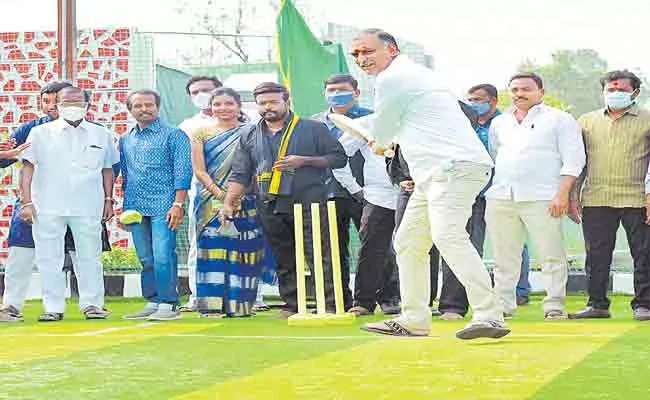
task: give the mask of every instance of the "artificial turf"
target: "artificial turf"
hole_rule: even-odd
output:
[[[25,309],[26,323],[0,325],[0,399],[367,399],[583,399],[650,399],[645,382],[650,363],[647,341],[650,324],[632,321],[628,297],[617,296],[613,299],[612,320],[543,322],[539,297],[531,305],[520,309],[511,324],[514,333],[500,341],[481,340],[465,342],[454,339],[454,331],[462,327],[464,322],[435,321],[430,338],[399,338],[376,336],[360,331],[359,324],[382,318],[378,316],[359,319],[353,326],[313,328],[288,327],[285,321],[272,318],[273,311],[248,319],[200,319],[194,314],[185,314],[181,320],[162,323],[122,320],[120,316],[143,307],[140,301],[109,300],[108,307],[114,313],[108,321],[83,321],[74,305],[69,305],[64,322],[46,324],[34,322],[40,310],[40,303],[30,302]],[[569,297],[569,310],[583,307],[584,297]]]

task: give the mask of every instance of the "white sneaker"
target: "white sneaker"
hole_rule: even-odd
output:
[[[123,319],[132,320],[146,319],[152,315],[157,312],[159,305],[156,303],[148,303],[143,310],[123,316]]]
[[[157,311],[150,315],[147,319],[151,321],[167,321],[176,320],[181,318],[181,313],[176,305],[161,303],[158,307]]]

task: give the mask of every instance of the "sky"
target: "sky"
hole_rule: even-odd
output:
[[[650,0],[491,0],[297,0],[310,8],[310,20],[317,32],[318,24],[329,21],[361,27],[380,27],[399,37],[422,43],[434,57],[435,68],[457,93],[476,83],[488,82],[502,88],[518,63],[525,59],[541,62],[549,61],[552,52],[561,49],[594,48],[609,62],[611,69],[620,68],[638,69],[650,77],[650,53],[647,49],[648,34],[647,26],[650,15]],[[208,0],[78,0],[77,18],[79,27],[128,26],[144,31],[189,31],[193,24],[189,15],[182,16],[175,10],[185,2],[189,8],[206,4]],[[51,29],[56,27],[56,0],[3,0],[1,31],[17,31]],[[267,0],[245,0],[251,3],[258,3],[260,10],[256,16],[260,32],[273,30],[275,15],[266,8]],[[213,0],[223,2],[235,2],[238,0]]]

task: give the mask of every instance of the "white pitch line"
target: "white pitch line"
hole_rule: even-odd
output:
[[[356,336],[278,336],[256,335],[216,335],[195,333],[175,334],[154,333],[154,334],[146,333],[138,334],[126,334],[114,335],[117,337],[163,337],[186,338],[203,338],[221,340],[304,340],[308,341],[339,340],[363,340],[371,338],[380,338],[398,340],[459,340],[452,336],[403,337],[393,336],[370,335]],[[147,323],[128,327],[112,328],[96,331],[68,334],[47,333],[39,334],[0,334],[0,337],[70,337],[89,336],[94,336],[112,332],[147,326],[152,325],[152,323]],[[603,335],[605,334],[512,334],[506,337],[507,339],[528,338],[615,338],[621,334]]]
[[[0,337],[76,337],[97,336],[109,333],[139,328],[142,328],[154,325],[156,324],[152,322],[148,322],[135,325],[126,326],[109,328],[98,330],[81,332],[73,333],[55,333],[13,334],[0,334]],[[141,334],[128,334],[126,335],[119,335],[122,336],[145,336]]]
[[[143,323],[135,325],[119,327],[108,328],[94,331],[81,332],[70,335],[72,336],[78,337],[81,336],[96,336],[108,333],[139,328],[151,326],[156,324],[152,322],[146,322],[148,323]]]

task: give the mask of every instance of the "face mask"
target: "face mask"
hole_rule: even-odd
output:
[[[482,116],[489,112],[491,106],[489,102],[484,103],[480,102],[475,102],[471,101],[467,103],[470,107],[473,110],[480,116]]]
[[[210,108],[210,100],[212,96],[212,94],[208,92],[200,92],[196,95],[192,97],[192,101],[193,105],[201,110],[205,110],[209,108]]]
[[[335,107],[341,107],[347,105],[354,100],[354,96],[353,92],[340,92],[335,94],[327,96],[327,101],[330,106]]]
[[[85,117],[86,113],[86,109],[82,107],[74,106],[59,106],[59,116],[65,120],[73,122],[80,121]]]
[[[604,92],[604,99],[606,106],[612,109],[620,110],[627,108],[632,105],[633,101],[632,97],[632,93],[619,91],[613,92]]]

